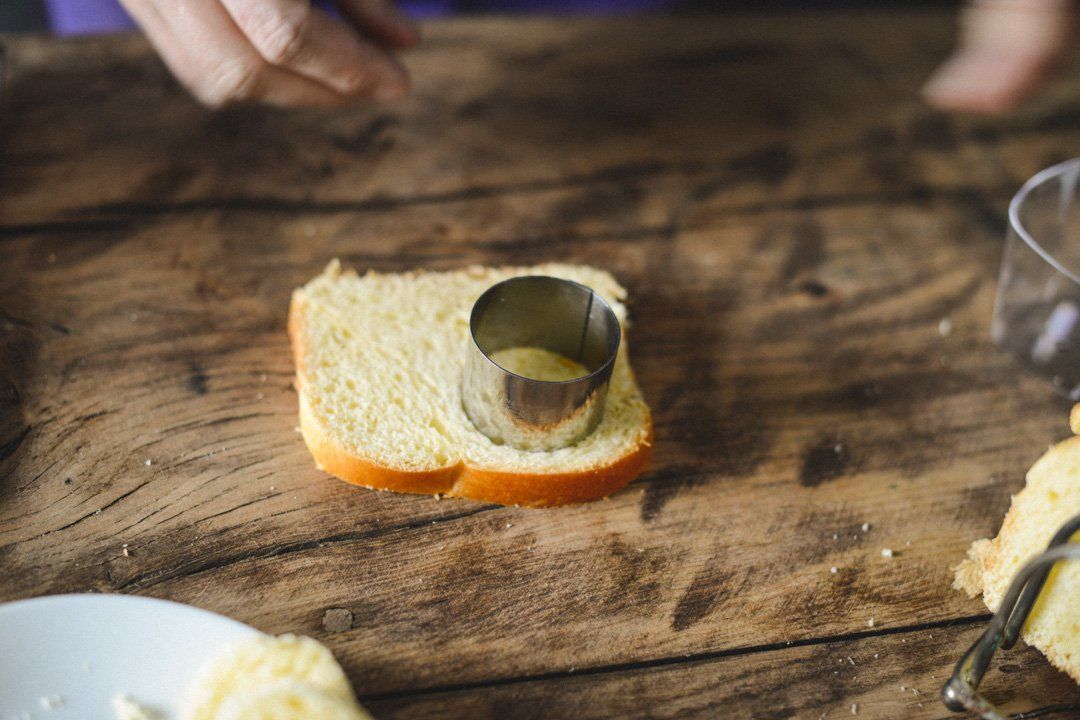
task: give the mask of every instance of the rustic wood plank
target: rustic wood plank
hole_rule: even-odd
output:
[[[734,201],[760,201],[755,178],[775,182],[772,200],[803,201],[808,194],[847,195],[899,187],[1015,187],[991,156],[996,143],[974,142],[988,133],[930,114],[918,101],[917,88],[950,43],[951,14],[886,12],[819,17],[802,13],[706,17],[692,22],[654,18],[647,31],[636,21],[476,20],[441,23],[408,62],[417,81],[414,98],[394,109],[360,108],[333,113],[242,110],[211,114],[199,108],[177,87],[141,41],[134,39],[55,44],[13,38],[7,111],[0,118],[0,181],[8,190],[0,201],[0,215],[7,223],[56,221],[64,216],[162,212],[177,207],[250,203],[258,207],[310,205],[429,201],[663,174],[700,176],[702,193],[720,193]],[[1075,137],[1075,108],[1059,108],[1050,132]],[[906,42],[877,43],[882,33],[902,36]]]
[[[185,98],[137,39],[58,43],[6,38],[15,62],[0,120],[0,242],[10,271],[0,275],[0,575],[0,600],[79,590],[149,594],[207,607],[273,632],[307,632],[328,641],[375,707],[403,717],[526,714],[531,702],[572,713],[571,697],[591,698],[594,716],[616,717],[643,699],[657,716],[751,707],[747,683],[778,689],[777,713],[864,703],[868,714],[893,718],[898,707],[886,683],[904,673],[925,684],[961,651],[986,609],[950,589],[951,569],[972,539],[993,533],[1028,464],[1065,429],[1066,405],[992,348],[987,332],[1007,197],[1023,178],[1076,138],[1079,86],[1066,82],[1047,102],[1008,122],[941,118],[919,106],[914,90],[948,42],[944,14],[892,12],[641,21],[464,21],[439,24],[410,62],[418,81],[416,98],[392,111],[206,113]],[[333,258],[378,270],[567,260],[609,267],[632,291],[631,353],[656,419],[656,463],[646,477],[604,503],[543,513],[355,490],[315,472],[298,436],[284,321],[289,292]],[[1075,691],[1028,651],[1031,683],[1015,693],[1015,710],[1076,706]],[[902,657],[855,680],[813,660],[838,647]],[[922,653],[896,648],[897,638],[956,623]],[[336,608],[353,614],[347,630],[324,620]]]
[[[752,215],[726,222],[704,212],[687,231],[652,232],[627,242],[618,224],[608,240],[569,241],[558,257],[613,265],[634,291],[633,352],[643,386],[657,413],[657,466],[633,488],[601,504],[542,513],[356,491],[317,474],[292,428],[295,399],[288,387],[289,361],[282,326],[288,291],[336,254],[374,243],[388,228],[368,217],[318,216],[277,225],[247,211],[176,219],[135,231],[118,245],[35,236],[8,240],[14,259],[39,267],[9,310],[48,339],[23,394],[31,430],[18,450],[0,524],[12,584],[3,588],[8,597],[81,589],[148,593],[210,607],[272,631],[319,632],[326,609],[347,608],[358,618],[352,631],[332,640],[351,667],[373,667],[364,684],[379,693],[434,683],[449,674],[465,682],[859,632],[871,616],[882,627],[978,616],[983,610],[950,589],[950,570],[971,538],[992,533],[1025,469],[1047,440],[1064,434],[1064,405],[990,348],[986,336],[994,252],[988,230],[953,231],[969,220],[964,211],[914,206],[867,222],[864,208]],[[493,216],[512,225],[535,214],[556,235],[582,233],[582,221],[559,211],[592,191],[579,189],[530,198],[414,209],[396,238],[407,254],[372,257],[381,268],[552,258],[551,245],[519,246]],[[304,246],[288,241],[309,221],[317,230]],[[427,241],[440,221],[456,228],[444,242]],[[938,336],[938,320],[947,314],[956,327],[949,339]],[[899,551],[892,563],[880,557],[882,546]],[[811,278],[826,292],[804,290]],[[523,627],[508,641],[509,623]]]
[[[516,679],[506,683],[386,697],[364,698],[367,705],[379,718],[543,718],[552,717],[601,718],[609,717],[696,718],[738,717],[785,718],[942,719],[955,716],[943,709],[936,695],[958,657],[983,629],[981,623],[956,627],[923,629],[884,636],[832,641],[806,646],[760,650],[725,657],[695,658],[678,663],[580,672],[567,670],[549,677]],[[998,656],[983,685],[987,695],[1005,711],[1029,717],[1072,718],[1080,711],[1080,691],[1068,677],[1048,667],[1037,651],[1027,648]],[[1052,704],[1047,701],[1048,693],[1062,700]]]

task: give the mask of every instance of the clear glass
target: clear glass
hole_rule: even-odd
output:
[[[992,329],[994,339],[998,346],[1014,355],[1028,368],[1050,380],[1058,393],[1080,401],[1080,204],[1077,200],[1080,161],[1078,157],[1043,170],[1028,181],[1014,197],[1009,206],[1009,227],[996,299]]]

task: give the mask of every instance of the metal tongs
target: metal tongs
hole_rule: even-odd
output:
[[[1006,716],[979,694],[978,687],[989,667],[991,658],[999,647],[1009,649],[1015,644],[1054,564],[1061,560],[1080,559],[1080,543],[1070,543],[1072,536],[1080,531],[1080,514],[1066,523],[1054,536],[1044,553],[1025,564],[1015,576],[997,611],[982,635],[959,661],[951,677],[942,689],[942,699],[947,708],[955,712],[972,711],[985,720],[1008,720]]]

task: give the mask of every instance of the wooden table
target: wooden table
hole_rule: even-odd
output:
[[[953,568],[973,539],[994,534],[1031,461],[1066,432],[1067,405],[997,352],[987,336],[1009,195],[1038,168],[1075,154],[1080,137],[1080,80],[1061,82],[1045,100],[1006,120],[941,117],[920,104],[917,89],[950,46],[954,25],[949,13],[891,11],[602,20],[470,19],[428,25],[426,43],[408,58],[416,92],[400,107],[340,111],[202,110],[178,88],[143,42],[132,37],[68,42],[9,36],[7,94],[0,112],[0,600],[83,591],[148,595],[198,605],[270,631],[313,634],[338,654],[363,700],[379,718],[847,717],[946,718],[936,690],[988,617],[987,609],[950,588]],[[317,472],[299,436],[285,321],[289,294],[335,257],[356,267],[388,270],[564,260],[606,266],[632,290],[632,356],[657,423],[655,465],[628,489],[592,506],[537,511],[357,490]],[[1080,690],[1030,648],[1000,655],[986,688],[1010,710],[1068,719],[1080,713]]]

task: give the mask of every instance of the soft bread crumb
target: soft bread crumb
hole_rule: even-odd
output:
[[[343,671],[327,648],[312,638],[292,635],[273,636],[259,634],[230,644],[201,667],[188,692],[181,720],[220,720],[224,715],[224,706],[239,693],[257,691],[283,681],[302,683],[313,690],[351,705],[355,703],[351,687]]]
[[[115,716],[116,720],[157,720],[163,716],[161,714],[138,703],[125,693],[117,693],[111,698],[110,703]]]
[[[954,568],[954,576],[953,588],[965,592],[970,598],[974,598],[982,594],[982,584],[983,574],[982,569],[984,560],[991,548],[991,541],[987,539],[981,539],[974,542],[969,549],[967,558]]]
[[[51,695],[49,696],[42,696],[39,700],[39,704],[43,710],[52,710],[58,708],[63,707],[64,703],[63,699],[57,695]]]
[[[540,347],[511,347],[492,354],[491,360],[505,370],[520,376],[542,381],[557,382],[569,381],[588,375],[589,370],[576,361]]]

